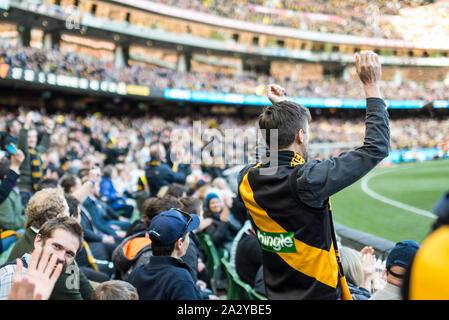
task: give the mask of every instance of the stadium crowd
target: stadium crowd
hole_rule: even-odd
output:
[[[0,47],[0,63],[5,63],[13,67],[19,67],[36,71],[76,77],[92,80],[103,80],[156,87],[161,89],[170,88],[229,93],[248,94],[260,94],[260,90],[267,83],[278,83],[284,87],[289,95],[293,97],[344,98],[360,99],[360,85],[353,76],[347,81],[335,77],[330,78],[326,77],[321,80],[306,80],[298,81],[287,78],[279,79],[269,75],[251,73],[239,75],[227,75],[220,73],[213,73],[183,72],[160,67],[144,67],[137,65],[132,65],[122,68],[115,67],[112,61],[106,61],[73,52],[63,52],[57,49],[49,50],[30,47],[9,47]],[[385,99],[406,100],[423,100],[429,102],[435,100],[448,100],[448,85],[440,82],[432,82],[418,83],[411,81],[403,81],[399,83],[391,81],[384,81],[380,84]],[[236,81],[242,85],[235,86]]]
[[[174,251],[190,268],[195,284],[177,295],[157,297],[164,299],[217,299],[214,289],[227,287],[222,278],[213,282],[205,266],[206,255],[199,247],[198,234],[207,234],[218,250],[230,251],[235,271],[262,294],[260,260],[245,263],[248,250],[255,250],[257,242],[249,227],[246,212],[225,177],[224,170],[233,166],[213,155],[195,164],[184,163],[177,158],[179,146],[169,142],[179,129],[194,130],[193,119],[186,117],[167,120],[158,117],[126,118],[112,118],[93,113],[80,118],[69,114],[47,114],[19,108],[19,112],[5,111],[1,119],[4,124],[1,141],[2,159],[0,163],[1,186],[3,201],[0,205],[0,226],[3,231],[1,262],[12,261],[33,250],[42,250],[33,239],[41,239],[40,229],[61,228],[77,235],[62,217],[70,215],[82,224],[84,238],[73,260],[67,260],[60,276],[46,282],[55,286],[54,291],[39,293],[46,299],[136,299],[136,287],[143,299],[154,297],[155,292],[147,292],[138,286],[143,282],[157,281],[161,275],[144,272],[125,281],[139,265],[146,264],[153,251],[148,251],[148,245],[155,239],[144,236],[155,217],[163,211],[167,219],[175,219],[181,210],[198,214],[198,219],[188,245],[175,246]],[[392,148],[411,147],[434,147],[448,139],[448,121],[408,119],[404,120],[392,120]],[[311,123],[311,143],[342,142],[360,142],[363,138],[364,124],[345,120],[316,120]],[[384,287],[387,279],[381,274],[382,265],[376,264],[372,249],[366,248],[356,253],[352,268],[363,268],[363,282],[355,276],[351,288],[361,294],[360,298],[369,298],[373,292]],[[254,127],[254,123],[235,119],[210,117],[201,119],[204,145],[209,141],[208,129],[224,131],[233,127],[241,135]],[[1,299],[7,298],[10,286],[19,283],[19,276],[7,266],[0,274]],[[60,286],[78,272],[79,288],[64,289]],[[171,265],[174,277],[187,277],[181,271],[185,266]],[[34,269],[33,255],[27,255],[22,263]],[[14,155],[5,150],[12,142],[20,150]],[[225,143],[222,150],[239,147]],[[167,267],[165,260],[161,257],[161,266]],[[13,286],[11,300],[17,290]],[[394,134],[395,130],[401,130],[401,134]],[[25,282],[34,280],[24,277]],[[245,162],[250,154],[245,153]],[[163,249],[159,254],[166,255]]]
[[[317,1],[312,3],[305,1],[291,1],[253,0],[243,1],[201,0],[192,1],[178,0],[163,0],[157,1],[168,5],[240,20],[304,30],[331,33],[373,37],[403,39],[405,33],[396,31],[396,27],[392,20],[397,17],[401,17],[401,9],[423,7],[433,1],[371,1],[363,2],[351,0],[337,1]]]

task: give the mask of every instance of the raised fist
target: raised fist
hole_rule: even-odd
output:
[[[272,103],[273,104],[285,100],[285,89],[282,87],[278,85],[274,84],[269,84],[267,87],[267,96]]]
[[[355,54],[355,64],[357,73],[360,79],[364,85],[370,85],[377,84],[381,77],[381,65],[379,61],[379,58],[377,54],[371,51],[361,51],[360,54]]]

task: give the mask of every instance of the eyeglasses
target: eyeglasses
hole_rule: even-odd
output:
[[[172,210],[174,210],[179,212],[187,219],[187,223],[184,228],[180,234],[180,237],[182,237],[186,231],[188,227],[192,221],[193,219],[191,215],[190,214],[179,209],[173,208],[169,209]]]

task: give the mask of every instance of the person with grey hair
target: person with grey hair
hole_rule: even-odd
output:
[[[371,292],[365,286],[365,276],[363,270],[363,266],[360,252],[356,250],[349,247],[342,246],[340,250],[342,265],[344,272],[348,285],[349,290],[354,301],[355,300],[368,300],[371,296]]]

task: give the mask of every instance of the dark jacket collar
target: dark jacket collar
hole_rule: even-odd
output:
[[[179,259],[169,256],[152,256],[147,266],[156,267],[167,267],[167,265],[170,265],[175,267],[184,268],[188,270],[190,273],[190,269],[189,266]]]
[[[297,153],[293,151],[289,150],[285,150],[281,151],[278,151],[277,156],[278,166],[283,165],[296,166],[296,165],[305,163],[305,160]]]

